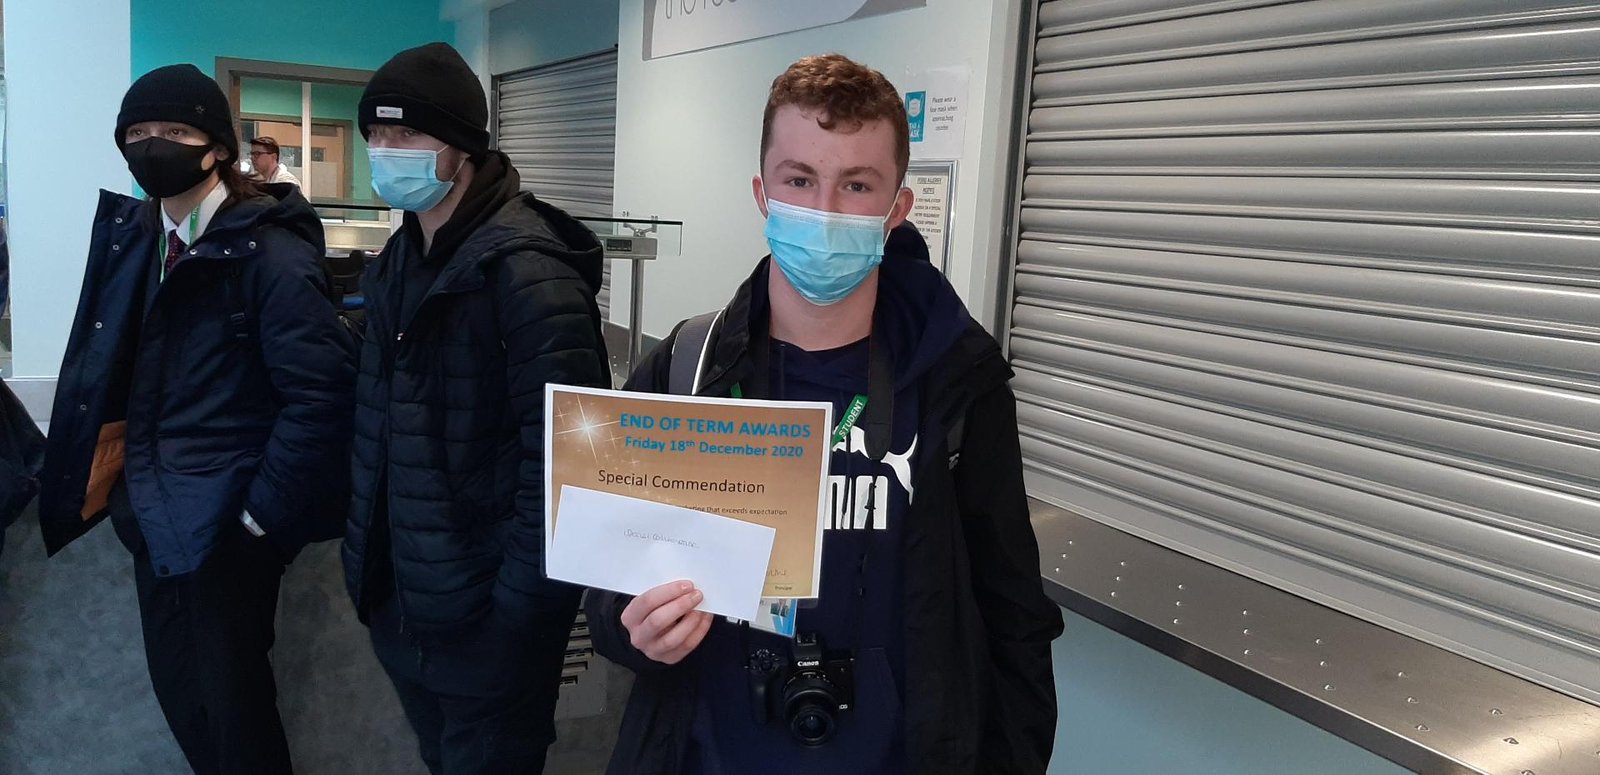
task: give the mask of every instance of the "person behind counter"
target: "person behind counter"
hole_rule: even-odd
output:
[[[275,138],[262,136],[250,140],[251,150],[249,159],[254,178],[263,183],[288,183],[298,187],[302,184],[281,162],[281,149]]]

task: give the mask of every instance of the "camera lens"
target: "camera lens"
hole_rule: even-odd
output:
[[[809,707],[800,710],[791,725],[791,729],[795,736],[804,744],[808,746],[819,746],[826,742],[832,735],[834,727],[832,716],[819,708]]]
[[[791,731],[799,742],[807,746],[819,746],[830,740],[836,728],[835,713],[838,703],[831,686],[819,676],[805,676],[796,680],[786,691],[785,705]]]

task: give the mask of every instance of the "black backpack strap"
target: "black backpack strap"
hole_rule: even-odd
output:
[[[954,419],[947,431],[947,444],[948,466],[953,471],[960,461],[964,436],[966,416],[964,411]]]
[[[256,323],[248,295],[242,289],[243,268],[239,260],[233,260],[226,270],[226,283],[233,311],[229,316],[229,333],[234,340],[242,342],[251,339],[255,333]]]
[[[701,387],[699,383],[709,353],[712,336],[721,320],[723,309],[690,318],[680,326],[670,355],[669,392],[673,394],[686,395],[696,395]]]

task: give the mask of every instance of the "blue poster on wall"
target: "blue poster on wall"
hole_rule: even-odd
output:
[[[926,91],[918,91],[905,94],[905,108],[910,130],[910,142],[915,143],[923,142],[924,136]]]

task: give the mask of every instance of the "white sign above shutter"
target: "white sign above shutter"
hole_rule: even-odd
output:
[[[927,6],[925,0],[747,0],[645,0],[644,59],[653,59],[862,18]]]

